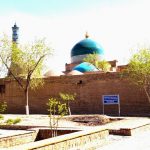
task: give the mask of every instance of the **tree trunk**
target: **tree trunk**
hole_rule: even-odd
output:
[[[28,93],[28,87],[25,91],[25,96],[26,104],[25,109],[26,107],[26,115],[29,115],[29,106]]]
[[[67,105],[68,105],[68,111],[69,115],[71,115],[71,111],[69,101]]]
[[[148,99],[148,100],[150,104],[150,96],[148,92],[146,87],[144,85],[144,90]]]

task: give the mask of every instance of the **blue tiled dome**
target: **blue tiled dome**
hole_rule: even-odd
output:
[[[81,55],[86,54],[91,54],[95,53],[98,54],[102,54],[103,56],[104,52],[104,51],[102,47],[96,42],[88,38],[87,38],[83,40],[82,40],[75,45],[72,49],[71,52],[71,56]]]
[[[93,65],[87,62],[84,62],[74,67],[73,70],[75,70],[79,71],[83,73],[86,72],[94,71],[98,71],[98,69]]]
[[[71,53],[71,58],[73,63],[78,62],[82,62],[82,61],[86,56],[86,55],[90,54],[94,54],[95,53],[101,56],[105,55],[104,54],[104,51],[101,45],[94,41],[94,40],[88,38],[84,38],[86,39],[82,40],[79,42],[72,48]]]

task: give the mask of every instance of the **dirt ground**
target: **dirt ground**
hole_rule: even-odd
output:
[[[73,115],[69,116],[65,116],[61,119],[60,119],[59,123],[59,127],[88,127],[104,125],[108,123],[110,123],[116,121],[121,120],[124,118],[116,117],[112,117],[104,115]],[[11,114],[7,115],[4,115],[5,120],[6,119],[10,118],[14,119],[15,118],[20,118],[21,120],[21,122],[17,124],[20,125],[26,125],[45,126],[49,126],[49,119],[48,115],[16,115]]]
[[[79,123],[80,125],[89,126],[97,126],[102,125],[116,121],[124,119],[122,118],[116,117],[114,118],[109,116],[103,115],[79,115],[77,116],[70,116],[66,117],[66,120]],[[65,120],[65,117],[64,118]]]

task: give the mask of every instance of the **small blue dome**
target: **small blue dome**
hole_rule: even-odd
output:
[[[83,73],[85,72],[98,71],[98,69],[93,65],[87,62],[84,62],[74,67],[73,70],[75,70],[79,71]]]
[[[100,45],[96,42],[88,38],[87,38],[83,40],[82,40],[79,42],[72,48],[71,53],[71,57],[79,55],[83,55],[97,53],[95,54],[103,55],[104,53],[104,51],[101,45]]]

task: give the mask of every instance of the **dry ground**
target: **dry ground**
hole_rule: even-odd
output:
[[[124,118],[115,117],[111,117],[104,115],[73,115],[69,116],[66,116],[62,118],[59,122],[59,126],[62,127],[88,127],[104,125],[108,123],[110,123],[116,121],[121,120]],[[49,126],[49,119],[48,115],[19,115],[7,114],[9,115],[4,115],[5,120],[6,119],[10,118],[14,119],[15,118],[20,118],[21,120],[21,122],[17,124],[20,125],[26,125],[45,126]]]

